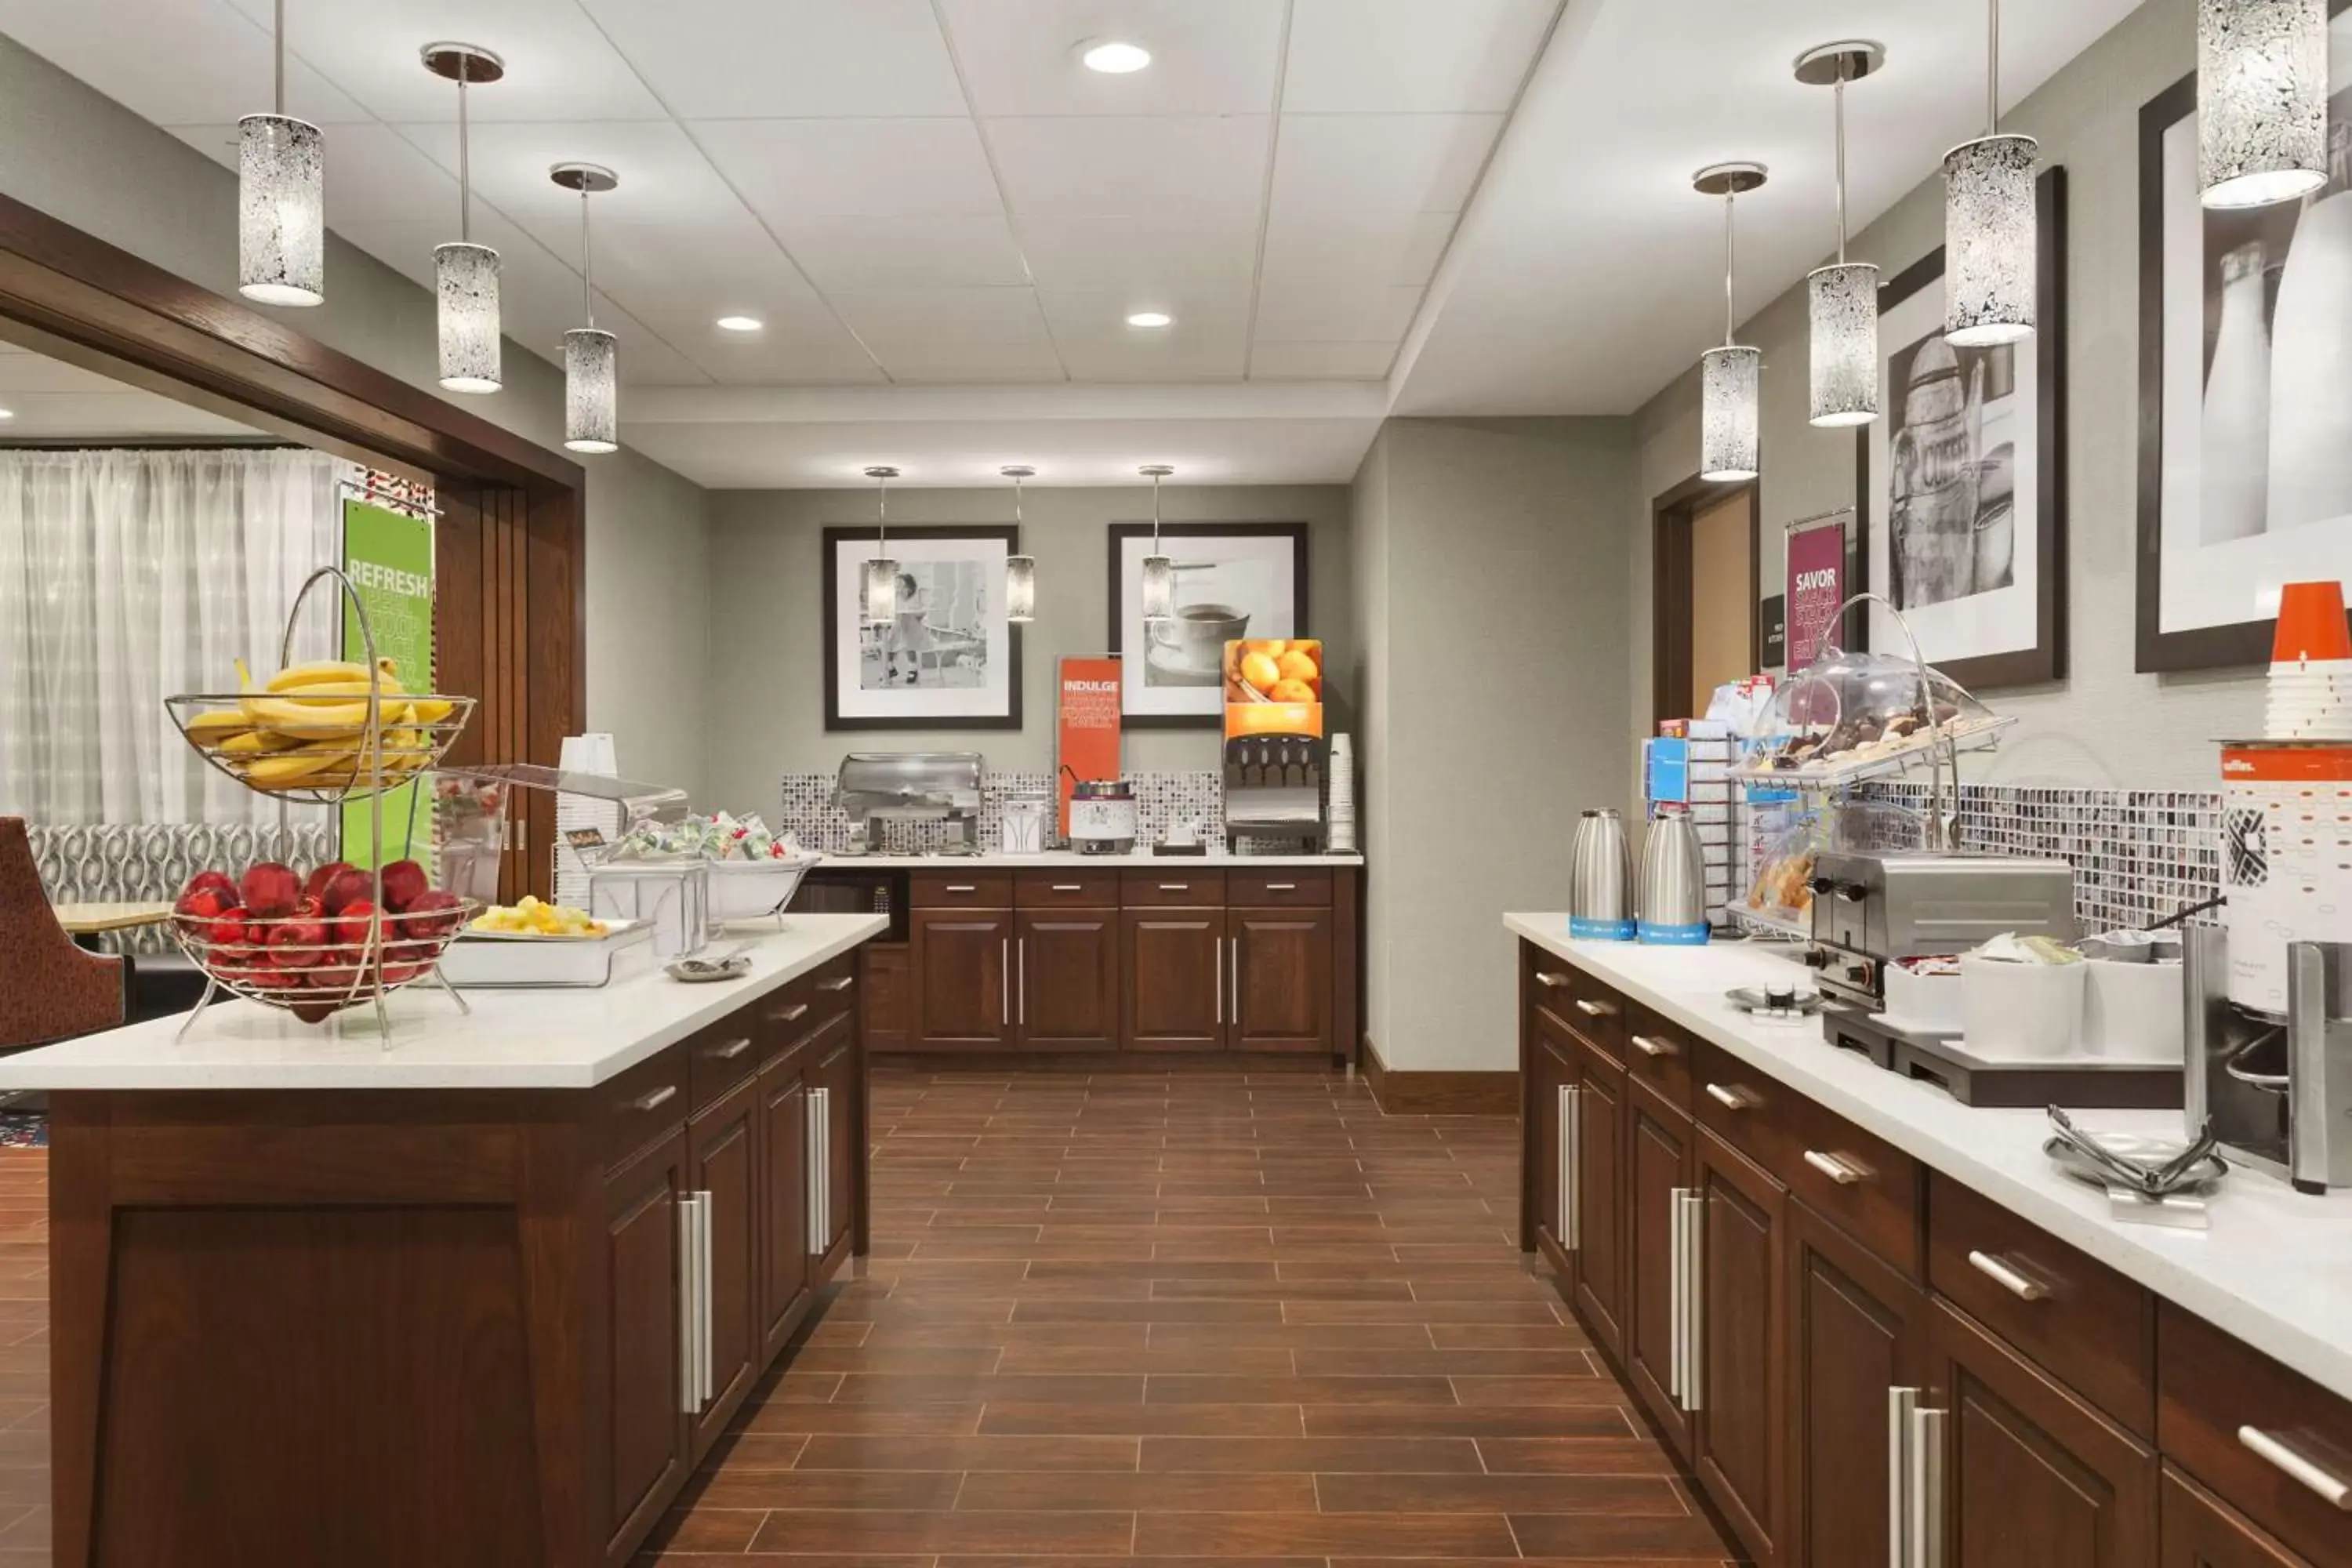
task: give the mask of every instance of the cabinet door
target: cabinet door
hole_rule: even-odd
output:
[[[1229,944],[1228,989],[1231,1043],[1240,1050],[1328,1054],[1332,1048],[1331,1007],[1332,916],[1328,909],[1254,909],[1230,910],[1227,928]]]
[[[1911,1501],[1944,1542],[1941,1562],[1950,1568],[2013,1568],[2025,1563],[2067,1564],[2069,1568],[2135,1568],[2157,1560],[2157,1459],[2150,1450],[1947,1304],[1931,1307],[1931,1393],[1937,1408],[1922,1414],[1913,1439],[1941,1462],[1940,1499]]]
[[[2161,1568],[2312,1568],[2309,1563],[2168,1465],[2161,1477]]]
[[[1696,1314],[1695,1339],[1696,1475],[1744,1542],[1749,1561],[1763,1568],[1781,1561],[1784,1509],[1785,1380],[1782,1279],[1786,1194],[1770,1176],[1714,1134],[1701,1131],[1696,1142]]]
[[[913,1048],[911,959],[908,944],[874,942],[862,947],[860,960],[867,1049],[879,1052],[903,1051]]]
[[[916,1047],[928,1050],[984,1050],[1008,1047],[1013,1037],[1011,976],[1012,917],[1009,910],[923,910],[911,915],[911,952],[918,1019]]]
[[[687,1141],[680,1131],[606,1178],[603,1371],[608,1407],[601,1422],[591,1422],[604,1436],[607,1489],[604,1521],[609,1542],[637,1538],[680,1486],[688,1470],[683,1399],[680,1194],[686,1190]]]
[[[1786,1559],[1815,1568],[1884,1568],[1889,1563],[1895,1520],[1890,1517],[1891,1467],[1896,1463],[1891,1390],[1918,1388],[1927,1378],[1927,1297],[1910,1279],[1801,1202],[1787,1203],[1786,1316],[1788,1512]]]
[[[1571,1185],[1577,1206],[1574,1227],[1579,1244],[1572,1301],[1594,1340],[1614,1353],[1622,1354],[1622,1316],[1625,1296],[1625,1231],[1626,1074],[1622,1064],[1579,1040],[1574,1058],[1578,1087],[1576,1164]]]
[[[1692,1436],[1678,1363],[1686,1318],[1682,1285],[1685,1254],[1679,1245],[1685,1196],[1693,1184],[1692,1123],[1689,1117],[1639,1080],[1629,1081],[1625,1134],[1628,1146],[1622,1359],[1632,1385],[1670,1444],[1685,1459],[1690,1458]]]
[[[822,1053],[816,1071],[826,1089],[828,1181],[825,1188],[828,1203],[824,1249],[829,1254],[848,1232],[853,1215],[857,1169],[864,1157],[856,1141],[856,1096],[861,1087],[856,1080],[863,1064],[854,1047],[854,1033],[847,1018],[837,1021],[811,1048]]]
[[[747,1079],[690,1123],[688,1190],[705,1197],[709,1210],[707,1227],[710,1256],[707,1267],[709,1299],[703,1308],[709,1342],[710,1398],[693,1423],[691,1458],[698,1461],[717,1441],[764,1365],[760,1319],[758,1080]]]
[[[1573,1112],[1560,1092],[1575,1081],[1565,1042],[1555,1036],[1538,1010],[1530,1007],[1526,1024],[1529,1040],[1525,1056],[1528,1083],[1523,1156],[1528,1165],[1525,1199],[1528,1220],[1523,1235],[1538,1249],[1546,1240],[1565,1258],[1568,1239],[1563,1228],[1563,1162],[1569,1143],[1563,1119]]]
[[[1134,1050],[1215,1050],[1224,1047],[1229,1009],[1224,983],[1225,911],[1221,909],[1128,909],[1121,912],[1125,1002],[1121,1033],[1123,1047]]]
[[[1036,1050],[1111,1050],[1118,1041],[1119,957],[1120,940],[1116,910],[1025,910],[1016,916],[1015,1022],[1021,1047]]]
[[[803,1077],[805,1050],[775,1062],[756,1080],[760,1124],[759,1161],[761,1173],[760,1321],[762,1357],[770,1360],[784,1347],[793,1325],[793,1311],[808,1290],[806,1098]]]

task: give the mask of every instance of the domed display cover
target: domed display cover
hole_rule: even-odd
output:
[[[2011,721],[1998,717],[1940,670],[1892,656],[1830,648],[1778,689],[1771,705],[1751,729],[1748,761],[1738,771],[1741,779],[1803,785],[1840,784],[1926,762],[1940,742],[1958,751],[1990,745]]]

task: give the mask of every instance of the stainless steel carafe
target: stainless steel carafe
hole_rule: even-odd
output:
[[[1709,935],[1705,889],[1704,858],[1695,827],[1685,811],[1664,806],[1649,826],[1643,864],[1638,937],[1643,943],[1681,945],[1705,944]]]
[[[1612,808],[1582,812],[1571,850],[1570,937],[1583,940],[1632,941],[1637,934],[1630,848],[1621,814]]]

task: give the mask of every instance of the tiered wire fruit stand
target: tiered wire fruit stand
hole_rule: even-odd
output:
[[[240,912],[234,921],[175,909],[170,923],[174,940],[206,976],[205,991],[179,1029],[182,1038],[215,997],[225,993],[289,1012],[314,1025],[351,1007],[372,1003],[385,1049],[392,1046],[386,995],[430,978],[466,1013],[467,1001],[438,972],[439,954],[480,907],[466,899],[435,900],[429,909],[396,914],[387,909],[384,876],[384,795],[432,770],[472,716],[472,698],[408,691],[388,661],[381,658],[364,602],[343,572],[329,566],[310,574],[296,595],[280,647],[278,668],[289,668],[301,616],[315,589],[331,584],[354,618],[366,664],[364,695],[338,681],[331,692],[267,690],[246,675],[241,691],[173,695],[164,702],[182,736],[207,763],[247,788],[278,800],[279,844],[289,842],[287,813],[295,803],[341,808],[361,799],[370,805],[370,894],[364,923],[315,912],[261,917]],[[410,794],[412,832],[421,790]]]

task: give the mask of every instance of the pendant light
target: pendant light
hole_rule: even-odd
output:
[[[864,470],[866,476],[877,481],[877,554],[862,564],[863,617],[867,623],[888,623],[896,617],[898,563],[888,555],[887,542],[887,483],[900,475],[898,468],[889,466],[872,466]]]
[[[564,332],[566,391],[565,447],[579,453],[602,454],[617,450],[617,341],[614,333],[593,327],[588,196],[617,188],[617,175],[608,168],[582,162],[553,165],[550,177],[559,186],[578,192],[581,198],[582,268],[585,325]]]
[[[239,122],[239,292],[254,301],[278,306],[310,307],[323,303],[323,138],[319,127],[286,114],[285,0],[276,0],[274,10],[274,112],[244,116]]]
[[[1809,52],[1795,62],[1796,79],[1807,85],[1832,87],[1834,99],[1837,247],[1835,263],[1814,269],[1808,277],[1810,327],[1810,423],[1822,428],[1871,424],[1879,415],[1878,311],[1878,267],[1847,260],[1846,145],[1844,107],[1846,84],[1876,71],[1884,62],[1884,48],[1870,42],[1851,41],[1831,44]]]
[[[1725,334],[1723,346],[1706,351],[1701,361],[1703,405],[1701,478],[1713,482],[1754,479],[1759,472],[1759,410],[1761,350],[1735,344],[1734,205],[1738,195],[1762,187],[1768,176],[1764,165],[1749,163],[1732,163],[1702,168],[1692,179],[1698,194],[1724,199],[1726,245]]]
[[[2199,102],[2201,203],[2208,208],[2253,207],[2305,196],[2327,181],[2328,86],[2327,0],[2199,0]]]
[[[2035,331],[2038,244],[2034,179],[2038,143],[2032,136],[1999,134],[1999,0],[1989,0],[1987,131],[1984,136],[1953,148],[1945,158],[1947,261],[1946,273],[1946,341],[1956,346],[1985,347],[2021,341]]]
[[[1034,620],[1036,563],[1034,556],[1024,553],[1008,555],[1006,565],[1005,602],[1008,622],[1027,624]],[[1023,521],[1022,482],[1035,474],[1034,467],[1024,465],[1003,466],[999,473],[1013,481],[1016,536]]]
[[[426,45],[421,55],[429,72],[457,83],[460,199],[460,239],[434,248],[438,300],[438,384],[446,390],[465,394],[497,393],[502,385],[499,252],[493,247],[471,243],[468,89],[473,85],[496,82],[504,76],[502,60],[495,53],[468,44],[446,42]]]
[[[1147,624],[1172,619],[1174,613],[1174,570],[1172,561],[1163,553],[1160,540],[1160,481],[1175,471],[1167,464],[1142,465],[1138,471],[1152,482],[1153,533],[1152,552],[1142,562],[1141,579],[1142,614]]]

